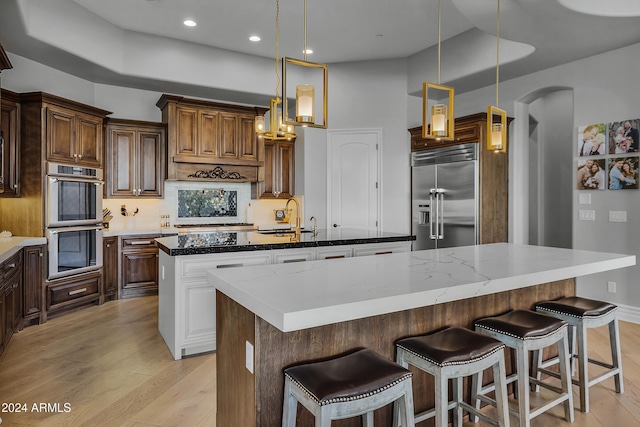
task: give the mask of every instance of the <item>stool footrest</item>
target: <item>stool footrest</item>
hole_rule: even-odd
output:
[[[537,378],[530,377],[530,384],[533,384],[544,388],[555,392],[556,393],[560,394],[563,392],[561,388],[542,381],[535,379]]]
[[[417,414],[415,414],[414,421],[416,424],[425,420],[435,417],[435,408],[430,409]],[[450,401],[447,406],[447,410],[451,410],[455,408],[456,408],[456,402],[454,401]]]
[[[564,401],[568,400],[570,395],[567,393],[563,393],[554,399],[550,400],[543,405],[530,410],[530,418],[532,419],[537,416],[547,411],[551,408],[555,406]]]

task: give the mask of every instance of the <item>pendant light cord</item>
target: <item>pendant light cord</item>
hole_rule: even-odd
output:
[[[440,74],[441,52],[441,0],[438,0],[438,60],[437,81],[438,85],[440,85]]]
[[[500,0],[498,0],[497,15],[497,24],[496,47],[497,45],[496,54],[496,107],[499,107],[499,64],[500,42]]]
[[[279,39],[280,35],[279,24],[279,0],[276,0],[276,9],[275,28],[276,26],[275,44],[276,48],[275,53],[276,60],[275,63],[275,67],[276,75],[277,79],[275,92],[276,96],[276,100],[278,101],[280,100],[279,95],[279,88],[281,81],[279,71],[279,64],[280,60],[279,51]]]
[[[307,60],[307,0],[304,0],[304,52],[303,50],[304,58],[305,63]]]

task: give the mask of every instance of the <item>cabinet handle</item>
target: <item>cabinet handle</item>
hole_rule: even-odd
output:
[[[78,156],[79,159],[82,159],[82,155],[80,153]]]
[[[14,290],[15,289],[18,287],[18,283],[15,283],[13,286]]]
[[[106,247],[108,248],[112,245],[109,244],[107,244]]]
[[[7,267],[10,268],[15,268],[16,266],[16,264],[14,263],[10,263],[12,264],[8,264]]]
[[[237,267],[241,267],[245,264],[241,263],[236,263],[238,264],[231,264],[219,265],[215,267],[217,268],[226,268]]]
[[[305,258],[300,258],[298,259],[293,259],[283,260],[283,263],[288,263],[303,262],[308,260]]]
[[[77,290],[71,291],[67,294],[70,296],[82,293],[87,291],[87,288],[82,288]]]
[[[390,254],[394,252],[390,251],[384,251],[382,252],[377,252],[373,255],[377,255]]]
[[[337,255],[335,256],[328,256],[323,259],[325,259],[329,260],[330,259],[336,259],[345,258],[345,255]]]
[[[43,253],[39,253],[39,257],[43,257]]]
[[[129,243],[132,245],[148,245],[152,244],[152,241],[148,240],[146,241],[133,241]]]

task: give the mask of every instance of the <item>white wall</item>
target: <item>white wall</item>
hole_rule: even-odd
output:
[[[500,83],[500,107],[505,109],[515,120],[511,127],[512,134],[510,159],[516,159],[510,166],[510,181],[520,182],[522,172],[528,169],[521,151],[524,147],[528,147],[528,132],[521,132],[517,127],[518,121],[525,122],[528,130],[528,109],[521,106],[523,102],[530,103],[532,94],[542,91],[551,91],[559,87],[572,89],[574,97],[571,141],[564,140],[562,144],[574,144],[577,137],[577,126],[640,117],[640,87],[635,67],[619,66],[628,63],[629,58],[637,58],[640,54],[640,43],[627,47],[566,64]],[[640,255],[640,194],[636,191],[592,191],[592,205],[577,205],[578,191],[572,190],[573,248]],[[637,315],[629,306],[640,308],[640,288],[637,284],[640,266],[584,277],[578,280],[578,292],[582,295],[611,301],[625,307],[630,315]],[[456,116],[461,116],[485,110],[487,105],[494,102],[495,86],[490,86],[456,96]],[[608,210],[626,210],[628,214],[628,223],[609,223]],[[596,222],[577,221],[578,208],[595,210]],[[617,282],[617,294],[607,293],[606,289],[608,280]],[[523,221],[525,214],[510,217],[510,222]],[[571,163],[564,166],[572,170],[577,159],[573,157]],[[509,200],[519,202],[519,195],[511,194]],[[511,206],[511,211],[520,212],[517,206]],[[574,176],[571,188],[576,188]],[[409,114],[415,116],[415,112]]]

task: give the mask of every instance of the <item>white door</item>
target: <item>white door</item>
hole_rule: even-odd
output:
[[[328,167],[328,227],[357,228],[362,229],[377,230],[379,226],[380,203],[379,186],[379,152],[378,148],[381,141],[382,132],[379,128],[372,130],[330,131],[328,137],[329,162]]]

